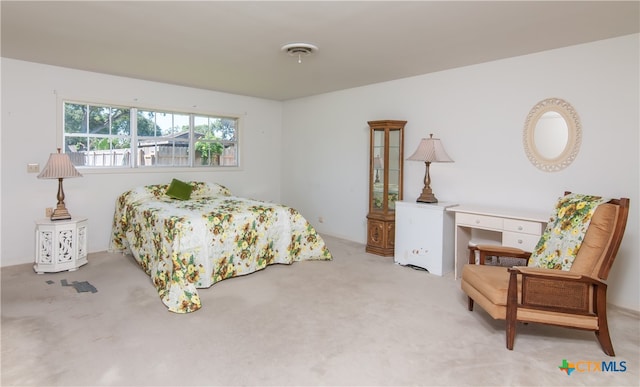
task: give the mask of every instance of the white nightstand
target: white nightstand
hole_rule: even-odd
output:
[[[403,201],[397,201],[396,206],[395,231],[395,250],[394,261],[401,265],[411,265],[423,268],[436,275],[441,276],[454,270],[454,220],[452,214],[445,210],[458,205],[453,203],[437,203],[431,204]]]
[[[35,258],[34,271],[39,274],[46,272],[74,271],[79,267],[87,263],[87,250],[88,222],[86,218],[75,217],[68,220],[61,220],[53,221],[49,219],[43,219],[36,221],[35,240]]]

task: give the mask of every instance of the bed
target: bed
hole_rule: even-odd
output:
[[[252,273],[272,264],[290,264],[297,261],[310,260],[331,260],[332,256],[321,237],[305,218],[295,209],[282,205],[233,196],[228,188],[216,183],[206,182],[186,182],[192,191],[186,201],[167,196],[167,190],[173,187],[173,183],[142,186],[123,193],[117,198],[112,229],[109,251],[131,254],[139,265],[150,277],[162,301],[172,313],[188,313],[200,309],[201,304],[197,288],[207,288],[224,279]]]

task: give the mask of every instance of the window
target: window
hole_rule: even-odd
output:
[[[98,105],[65,101],[64,106],[63,139],[64,149],[76,166],[97,167],[151,168],[158,167],[219,167],[238,166],[237,149],[238,145],[237,134],[238,118],[209,116],[185,112],[175,112],[151,110],[132,107]]]

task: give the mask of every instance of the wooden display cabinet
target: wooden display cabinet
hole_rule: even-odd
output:
[[[396,201],[402,200],[403,164],[403,132],[406,121],[388,120],[368,121],[370,129],[370,142],[369,205],[367,219],[367,239],[366,252],[384,256],[393,256],[395,243],[395,205]]]

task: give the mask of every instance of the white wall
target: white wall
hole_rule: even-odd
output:
[[[291,101],[284,103],[282,190],[283,199],[299,209],[322,232],[362,243],[366,242],[367,187],[369,139],[367,121],[383,119],[408,120],[405,135],[405,155],[411,154],[421,139],[431,133],[440,138],[455,163],[432,164],[431,173],[433,191],[440,200],[528,209],[551,212],[555,200],[565,191],[631,198],[631,211],[624,240],[609,278],[609,302],[640,311],[638,223],[640,203],[639,188],[639,34],[628,36],[394,81]],[[583,134],[581,150],[573,164],[563,171],[552,173],[541,172],[528,161],[522,145],[522,133],[527,114],[536,103],[548,97],[564,98],[573,105],[581,119]],[[404,198],[409,200],[418,197],[423,185],[424,163],[405,161]]]
[[[61,140],[57,136],[56,96],[54,90],[61,96],[75,99],[146,106],[209,113],[240,115],[241,170],[217,172],[189,170],[162,172],[126,173],[83,173],[85,177],[64,180],[65,202],[71,214],[87,216],[89,220],[88,252],[107,250],[116,197],[126,190],[144,184],[167,183],[174,177],[187,180],[215,181],[228,186],[234,194],[274,201],[280,201],[280,166],[282,103],[273,101],[92,73],[3,58],[1,64],[2,88],[2,175],[1,266],[32,262],[34,255],[34,220],[44,217],[45,208],[56,205],[57,181],[36,179],[37,174],[27,174],[27,163],[39,163],[41,170]]]

